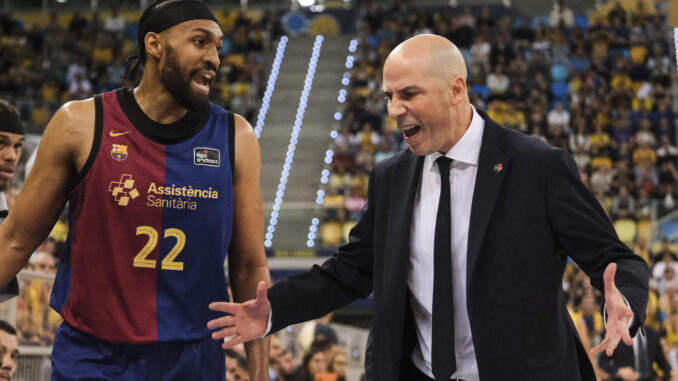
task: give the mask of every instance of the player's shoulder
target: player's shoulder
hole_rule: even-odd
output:
[[[225,118],[228,117],[229,113],[233,114],[235,125],[236,130],[253,130],[250,124],[245,118],[238,114],[225,109],[222,107],[213,103],[210,103],[210,113],[214,116]]]
[[[53,128],[69,130],[90,129],[95,120],[95,105],[94,98],[89,98],[84,100],[76,100],[67,102],[58,109],[50,122]]]

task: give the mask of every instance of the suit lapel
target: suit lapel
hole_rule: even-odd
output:
[[[506,173],[510,170],[511,157],[507,137],[505,131],[488,117],[481,109],[476,111],[485,119],[485,123],[473,196],[469,230],[467,257],[467,290],[468,290],[479,255],[481,246],[497,196]]]
[[[392,271],[391,274],[400,274],[401,279],[406,279],[406,272],[408,267],[410,244],[410,231],[415,198],[418,189],[425,157],[417,156],[406,150],[398,159],[392,170],[390,186],[389,217],[386,237],[390,237],[386,243],[385,271]]]

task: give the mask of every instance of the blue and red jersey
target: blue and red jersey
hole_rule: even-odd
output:
[[[149,119],[134,100],[131,90],[122,89],[95,97],[96,113],[94,145],[84,168],[74,180],[69,194],[70,212],[70,228],[51,298],[50,305],[61,314],[67,323],[79,330],[109,342],[131,344],[179,340],[198,340],[210,335],[205,323],[221,315],[207,309],[210,302],[228,300],[224,265],[231,238],[233,222],[233,196],[232,173],[234,123],[232,114],[213,104],[202,111],[190,111],[177,123],[161,125]]]

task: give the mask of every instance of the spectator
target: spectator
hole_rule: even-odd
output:
[[[276,367],[277,361],[283,350],[283,348],[280,343],[280,340],[277,334],[272,334],[274,335],[270,335],[269,360],[269,377],[270,381],[279,381],[278,372]]]
[[[574,14],[570,9],[566,7],[563,0],[559,0],[554,3],[554,7],[549,16],[549,21],[551,26],[556,27],[564,27],[569,28],[574,25]]]
[[[469,64],[472,66],[477,65],[481,67],[483,72],[488,72],[489,64],[489,56],[492,50],[492,47],[488,40],[482,35],[478,35],[475,40],[470,49],[471,53],[471,56]]]
[[[535,38],[535,34],[534,29],[530,28],[529,23],[527,19],[522,17],[516,18],[516,27],[512,31],[512,38],[514,46],[514,50],[517,52],[528,50]]]
[[[678,262],[678,256],[671,246],[671,242],[665,237],[661,241],[661,247],[659,251],[653,259],[654,263],[661,261],[663,261],[666,256],[670,257],[673,261]]]
[[[626,11],[622,4],[620,0],[616,0],[614,6],[608,13],[608,18],[609,24],[613,24],[613,22],[616,18],[621,24],[626,25]]]
[[[657,290],[660,294],[664,294],[668,285],[671,284],[674,288],[678,288],[678,278],[676,275],[676,270],[670,266],[665,268],[664,272],[663,277],[659,278],[656,283],[657,285]]]
[[[68,90],[69,90],[70,99],[75,100],[79,100],[87,98],[91,96],[93,88],[90,80],[85,77],[83,77],[81,73],[76,73],[74,77],[73,81],[70,82]]]
[[[607,356],[606,353],[601,353],[599,360],[599,364],[601,368],[612,375],[614,380],[654,380],[658,379],[657,374],[653,365],[654,363],[662,371],[664,376],[662,379],[667,380],[674,375],[671,370],[671,366],[667,361],[661,344],[659,334],[650,327],[645,326],[644,333],[638,334],[633,338],[633,344],[629,346],[623,342],[616,348],[612,356]]]
[[[616,195],[612,198],[612,207],[611,211],[613,215],[616,215],[620,209],[625,209],[630,215],[635,215],[635,202],[634,198],[630,195],[626,186],[623,185],[619,187]]]
[[[603,334],[604,325],[602,316],[594,294],[592,289],[585,291],[585,293],[581,299],[580,307],[579,311],[575,313],[575,318],[581,317],[584,321],[587,334],[591,341],[594,343],[599,341]]]
[[[489,97],[488,101],[496,100],[497,99],[501,100],[505,100],[505,95],[509,88],[510,82],[508,76],[504,73],[503,64],[497,64],[492,72],[487,77],[487,81],[486,85],[489,91]]]
[[[637,172],[644,170],[653,171],[654,166],[657,160],[657,155],[655,151],[650,146],[650,139],[638,139],[638,146],[633,152],[633,161]],[[643,130],[639,131],[643,133]]]
[[[612,183],[612,175],[610,171],[607,166],[599,166],[594,172],[591,176],[590,183],[592,190],[595,191],[600,190],[606,194],[610,191]]]
[[[675,163],[678,158],[678,148],[671,144],[669,137],[666,135],[662,135],[660,139],[660,145],[657,151],[657,157],[658,163],[662,163],[666,162]]]
[[[291,381],[294,375],[296,367],[293,358],[292,353],[285,349],[283,349],[275,361],[274,369],[277,373],[277,381]]]
[[[612,156],[613,148],[611,145],[611,140],[609,135],[604,131],[603,124],[598,118],[594,122],[594,132],[589,137],[591,146],[592,160],[591,164],[593,168],[604,167],[611,167],[612,163]]]
[[[651,129],[651,125],[649,119],[641,119],[639,122],[639,131],[636,133],[635,140],[638,145],[647,145],[648,147],[652,147],[656,145],[656,139],[654,134]]]
[[[103,24],[103,29],[106,31],[111,33],[119,40],[122,38],[126,25],[125,19],[120,15],[119,15],[117,7],[113,7],[111,13],[110,17],[105,20]]]
[[[245,357],[236,351],[229,349],[224,350],[225,354],[226,370],[226,381],[250,381],[249,375],[247,361]]]
[[[562,102],[556,102],[555,108],[548,112],[547,121],[550,130],[554,125],[557,125],[563,130],[566,135],[569,134],[570,116],[570,112],[564,108]]]
[[[567,150],[568,146],[568,138],[563,132],[562,126],[558,124],[554,124],[550,126],[550,130],[549,137],[546,141],[552,146],[561,148],[562,149]]]
[[[315,374],[325,373],[327,369],[327,359],[325,351],[319,348],[311,347],[308,352],[304,355],[302,363],[290,380],[295,381],[315,381]]]
[[[17,337],[17,332],[15,328],[7,322],[0,320],[0,378],[6,381],[10,381],[14,375],[17,369],[17,365],[20,354]]]
[[[673,162],[665,160],[665,161],[661,162],[660,168],[658,174],[658,180],[660,186],[671,185],[675,187],[678,180],[678,173]]]
[[[376,152],[376,148],[381,140],[381,137],[378,132],[375,131],[373,126],[371,122],[367,121],[362,124],[361,131],[356,134],[353,140],[352,145],[357,147],[359,151],[364,150],[368,152],[372,155]]]
[[[77,39],[81,38],[83,30],[85,29],[88,24],[88,20],[79,13],[79,12],[75,11],[72,16],[68,26],[68,31],[72,33]]]
[[[461,16],[458,17],[459,24],[467,27],[471,29],[475,29],[476,27],[476,19],[474,15],[472,13],[470,7],[466,6],[463,10]]]
[[[335,348],[332,352],[329,358],[328,365],[328,372],[332,373],[337,375],[337,381],[347,381],[346,374],[347,360],[347,356],[345,351],[340,348]]]
[[[662,279],[664,275],[667,268],[673,268],[674,273],[678,273],[678,261],[675,261],[671,255],[666,255],[662,257],[661,261],[656,262],[652,269],[652,278],[656,280]]]

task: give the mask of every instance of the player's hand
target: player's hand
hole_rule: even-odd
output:
[[[629,320],[633,317],[633,313],[624,300],[619,290],[615,287],[614,278],[617,267],[615,263],[610,263],[607,267],[604,273],[605,304],[607,313],[606,330],[605,338],[595,347],[591,349],[590,353],[595,354],[605,350],[608,357],[612,355],[620,340],[630,346],[633,344],[629,331]]]
[[[208,329],[219,329],[212,333],[212,338],[216,340],[226,339],[222,347],[225,349],[231,348],[241,343],[247,342],[261,337],[265,332],[268,324],[268,320],[271,310],[271,306],[267,296],[267,286],[264,281],[260,281],[257,286],[257,295],[256,299],[241,303],[215,302],[208,305],[211,310],[224,312],[230,314],[207,322]]]

